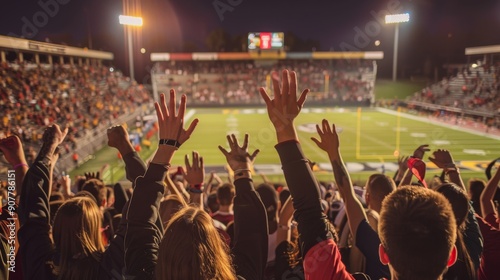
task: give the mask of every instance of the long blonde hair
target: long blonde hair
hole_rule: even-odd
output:
[[[175,214],[170,220],[166,227],[164,236],[161,242],[159,250],[158,262],[156,266],[156,275],[157,279],[167,280],[188,279],[196,280],[213,279],[218,279],[223,280],[236,278],[228,248],[217,231],[213,224],[212,218],[203,210],[193,207],[187,206]]]
[[[98,275],[98,271],[101,254],[104,252],[104,247],[102,237],[100,230],[102,222],[102,215],[97,205],[91,198],[85,197],[75,197],[65,202],[59,209],[56,214],[53,229],[53,237],[56,249],[60,257],[55,269],[59,279],[96,279]]]

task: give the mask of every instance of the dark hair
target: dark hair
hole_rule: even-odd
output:
[[[270,214],[274,215],[278,209],[277,210],[278,204],[278,197],[277,193],[274,188],[270,185],[265,183],[258,186],[257,185],[256,192],[259,194],[263,204],[269,217]]]
[[[103,206],[106,200],[107,194],[107,189],[103,182],[97,179],[88,179],[84,184],[82,188],[82,190],[87,191],[92,194],[98,206]]]
[[[219,209],[219,204],[217,201],[217,195],[216,193],[212,193],[208,195],[207,200],[207,206],[212,214],[218,211]]]
[[[234,187],[232,184],[226,183],[218,187],[216,192],[218,201],[220,205],[227,206],[232,204],[235,193]]]
[[[458,258],[457,263],[447,271],[446,275],[454,279],[476,279],[475,267],[465,245],[464,236],[465,227],[470,205],[466,194],[462,188],[452,183],[446,183],[439,186],[436,191],[444,195],[451,204],[455,218],[457,227],[457,239],[455,244],[457,248]]]
[[[469,190],[470,196],[470,200],[472,201],[472,205],[475,211],[478,215],[482,216],[481,206],[481,202],[480,197],[486,185],[486,184],[483,180],[477,179],[470,179],[468,183]]]

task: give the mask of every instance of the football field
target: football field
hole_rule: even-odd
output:
[[[460,127],[437,123],[411,115],[383,109],[358,108],[305,108],[296,120],[296,124],[303,151],[310,160],[317,163],[317,175],[322,179],[332,179],[330,164],[327,155],[309,139],[317,135],[315,125],[325,118],[336,124],[340,139],[342,155],[354,180],[363,180],[370,174],[377,172],[385,172],[391,176],[397,169],[397,155],[411,155],[419,145],[429,144],[432,151],[438,149],[448,149],[459,164],[464,178],[477,177],[484,178],[484,168],[492,160],[500,156],[499,140],[492,136],[482,133],[466,131]],[[184,164],[184,155],[194,150],[203,156],[207,172],[214,171],[222,174],[225,173],[225,159],[217,147],[221,145],[227,148],[226,135],[234,132],[241,141],[245,133],[250,134],[250,146],[252,151],[257,148],[261,151],[255,162],[255,169],[272,179],[281,178],[281,169],[278,156],[274,147],[276,140],[275,133],[264,108],[213,109],[199,108],[188,110],[189,123],[194,117],[199,118],[200,122],[192,136],[179,150],[172,163],[173,166]],[[97,170],[101,167],[102,157],[98,155],[75,171],[80,173],[89,168]],[[105,175],[106,181],[116,181],[124,175],[120,172],[109,178],[110,174]],[[428,162],[428,178],[437,171],[432,163]],[[104,161],[114,167],[115,163],[107,155]],[[154,146],[143,156],[148,157],[154,150]],[[121,169],[119,162],[116,169]],[[114,161],[118,161],[113,153]]]

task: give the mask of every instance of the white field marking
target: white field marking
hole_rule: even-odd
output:
[[[383,127],[389,126],[388,125],[388,123],[386,122],[376,122],[375,121],[376,125]]]
[[[483,150],[477,149],[464,149],[463,152],[469,154],[485,156],[486,154],[487,153]]]
[[[423,138],[427,137],[427,134],[425,133],[410,133],[410,136],[416,138]]]
[[[267,110],[265,109],[258,109],[257,112],[257,114],[263,114],[267,113]]]
[[[192,110],[188,110],[187,114],[185,114],[184,118],[184,122],[188,122],[190,119],[196,112],[196,110],[194,109],[190,109]]]
[[[431,142],[433,143],[432,144],[439,146],[442,145],[450,145],[451,143],[450,141],[446,140],[435,140]]]
[[[362,116],[361,119],[364,120],[370,120],[373,119],[369,116]]]
[[[477,131],[471,129],[465,128],[455,125],[445,124],[438,122],[432,122],[433,125],[451,129],[463,132],[466,132],[477,136],[481,136],[486,137],[491,139],[500,140],[500,136],[493,135],[486,133],[477,132]],[[399,113],[402,117],[422,122],[427,124],[429,123],[429,119],[421,117],[419,117],[404,113]],[[376,108],[377,111],[391,115],[398,116],[398,112],[391,110],[383,108]]]
[[[243,111],[242,109],[242,114],[255,114],[255,109],[244,109]]]

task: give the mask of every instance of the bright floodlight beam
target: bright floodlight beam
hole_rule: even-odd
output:
[[[385,23],[388,24],[396,23],[409,22],[410,18],[410,17],[409,13],[405,13],[403,14],[398,14],[386,15],[385,18]]]
[[[392,80],[395,81],[397,80],[397,66],[398,48],[399,26],[400,23],[409,22],[410,18],[410,17],[409,13],[405,13],[403,14],[397,14],[387,15],[385,16],[385,20],[386,24],[395,24],[394,48],[393,65],[393,75]]]
[[[141,26],[143,25],[143,21],[142,17],[136,17],[132,16],[120,15],[119,18],[119,23],[123,25],[137,26]]]
[[[133,47],[132,40],[132,26],[140,27],[143,25],[143,21],[142,17],[136,17],[132,16],[120,15],[119,18],[119,23],[126,26],[127,32],[128,49],[129,63],[129,69],[131,81],[135,81],[134,72],[133,50],[132,47]]]

